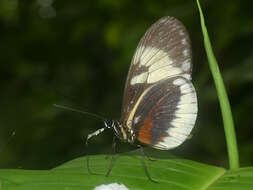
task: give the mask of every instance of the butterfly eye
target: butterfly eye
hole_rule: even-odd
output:
[[[115,122],[114,121],[110,119],[106,119],[104,122],[104,123],[106,127],[106,128],[111,129],[109,128],[114,128],[115,123],[114,125]]]

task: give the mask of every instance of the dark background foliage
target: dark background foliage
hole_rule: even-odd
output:
[[[199,102],[199,114],[192,138],[176,149],[168,152],[177,156],[219,166],[227,166],[227,153],[221,115],[215,89],[208,65],[203,45],[198,13],[195,1],[183,0],[156,1],[106,0],[89,1],[77,0],[73,1],[61,0],[36,0],[32,1],[16,0],[0,0],[0,108],[0,168],[46,169],[54,167],[64,162],[83,155],[88,151],[91,154],[111,153],[112,133],[109,131],[91,140],[89,148],[85,149],[85,139],[87,134],[104,125],[101,121],[87,116],[53,107],[54,103],[70,106],[84,110],[101,114],[109,118],[119,118],[120,114],[124,85],[132,56],[139,40],[149,26],[161,17],[168,15],[176,17],[185,24],[191,36],[193,49],[193,81],[197,91]],[[253,97],[253,28],[252,1],[246,0],[223,1],[215,0],[201,1],[206,18],[206,22],[216,55],[219,62],[232,107],[238,140],[241,166],[253,165],[252,117]],[[118,152],[125,152],[133,148],[120,142],[117,148]],[[17,135],[6,145],[8,138],[14,129]]]

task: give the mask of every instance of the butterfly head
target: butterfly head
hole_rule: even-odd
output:
[[[105,119],[104,122],[105,128],[110,129],[114,129],[117,124],[115,123],[118,123],[114,120],[110,119]]]
[[[124,140],[124,135],[125,133],[123,129],[122,131],[122,124],[119,122],[115,120],[109,119],[105,119],[104,122],[105,128],[110,129],[112,129],[117,137],[120,139]]]
[[[125,125],[121,122],[109,119],[106,119],[104,122],[105,128],[112,129],[113,129],[114,132],[117,137],[124,142],[126,142],[133,143],[135,139],[135,136],[133,131],[132,128],[127,127],[127,125]]]
[[[105,119],[104,122],[104,127],[99,129],[96,131],[88,135],[86,142],[87,145],[88,143],[88,141],[91,137],[96,136],[103,132],[104,130],[108,129],[112,129],[117,137],[121,140],[125,142],[133,143],[135,139],[135,136],[133,130],[125,125],[124,126],[121,122],[110,119]]]

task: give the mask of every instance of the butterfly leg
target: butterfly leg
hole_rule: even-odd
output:
[[[88,171],[89,174],[95,175],[99,175],[99,174],[92,172],[90,168],[89,160],[89,156],[87,153],[86,158],[86,167]],[[86,141],[86,149],[88,149],[88,138]]]
[[[143,154],[149,161],[153,161],[151,162],[158,161],[152,158],[147,154],[146,154],[141,145],[134,145],[136,146],[141,149],[142,149],[142,153],[140,154]]]
[[[154,161],[158,161],[148,156],[147,154],[144,152],[144,150],[143,150],[143,153],[148,160],[154,162]],[[143,149],[143,148],[142,148]]]
[[[149,174],[146,163],[145,164],[145,159],[144,158],[145,154],[143,149],[142,146],[139,145],[138,147],[141,148],[139,150],[141,151],[142,159],[142,164],[144,168],[145,172],[146,175],[149,180],[154,183],[159,183],[157,181],[153,180]]]
[[[114,135],[113,139],[112,148],[112,154],[110,162],[109,168],[106,174],[106,176],[107,178],[110,174],[114,165],[115,158],[116,146],[116,139]]]

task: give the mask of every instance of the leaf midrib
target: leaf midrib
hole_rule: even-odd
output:
[[[204,186],[199,189],[200,190],[206,190],[213,184],[222,176],[228,171],[224,169],[224,170],[221,171],[221,169],[215,176],[214,175],[212,179],[207,181],[207,183],[203,185]]]

